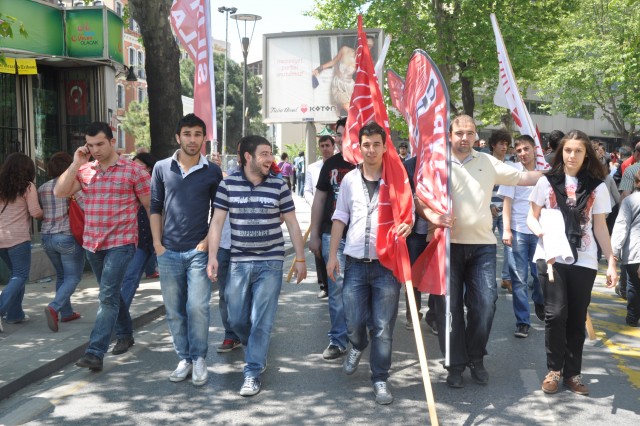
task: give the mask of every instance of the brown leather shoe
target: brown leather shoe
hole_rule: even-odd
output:
[[[560,379],[560,371],[549,371],[542,384],[542,389],[545,393],[550,394],[554,394],[558,391]]]
[[[573,392],[579,395],[589,395],[589,389],[587,385],[582,382],[582,375],[576,375],[569,378],[565,378],[563,382],[565,386],[566,386]]]
[[[506,289],[511,295],[512,291],[512,284],[511,280],[507,280],[503,279],[501,284],[501,288]]]

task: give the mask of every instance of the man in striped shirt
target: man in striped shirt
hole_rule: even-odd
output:
[[[306,277],[306,267],[302,237],[296,217],[291,193],[284,181],[269,174],[273,158],[271,145],[265,138],[258,136],[248,136],[241,139],[239,144],[240,170],[225,178],[218,188],[215,201],[215,209],[209,233],[209,258],[207,271],[212,281],[217,281],[218,264],[217,257],[223,226],[228,213],[231,226],[231,257],[226,280],[225,297],[227,301],[229,324],[246,348],[245,354],[244,381],[240,391],[241,396],[253,396],[261,390],[260,376],[266,368],[271,329],[275,318],[281,286],[284,255],[284,241],[281,228],[281,215],[286,224],[296,253],[295,266],[298,284]]]
[[[124,303],[119,295],[125,272],[135,252],[138,236],[137,213],[141,203],[149,211],[150,193],[150,176],[143,167],[117,154],[115,147],[116,142],[108,123],[94,122],[88,126],[85,137],[86,143],[75,151],[73,162],[57,181],[54,190],[55,197],[68,197],[82,190],[85,202],[85,221],[83,244],[89,262],[99,284],[99,308],[95,323],[85,355],[75,365],[99,372],[103,367],[103,358],[108,348],[120,308]],[[133,344],[132,329],[116,338]],[[90,157],[94,158],[94,162],[89,162]]]

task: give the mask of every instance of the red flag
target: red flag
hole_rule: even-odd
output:
[[[438,69],[428,55],[423,50],[415,50],[410,60],[405,83],[394,71],[389,71],[388,78],[393,105],[403,114],[408,124],[412,151],[417,155],[416,172],[414,178],[417,196],[435,212],[442,214],[450,212],[450,202],[448,182],[450,158],[447,136],[448,132],[449,98],[446,86]],[[429,245],[412,267],[413,284],[421,291],[433,294],[446,294],[447,245],[446,232],[439,227]]]
[[[194,113],[204,121],[207,128],[208,139],[217,140],[214,75],[212,46],[211,45],[210,13],[209,0],[176,0],[171,8],[170,21],[175,34],[195,64],[194,91]]]
[[[410,263],[405,239],[397,236],[397,226],[402,223],[411,224],[413,219],[412,196],[406,172],[391,140],[388,116],[378,84],[365,33],[362,29],[362,17],[358,15],[358,44],[356,52],[356,80],[347,119],[347,137],[343,143],[343,157],[349,161],[356,164],[362,160],[358,142],[358,132],[363,125],[374,120],[384,128],[387,134],[386,144],[387,150],[383,157],[383,167],[378,199],[378,228],[376,250],[381,264],[392,271],[397,279],[403,283],[411,279]]]

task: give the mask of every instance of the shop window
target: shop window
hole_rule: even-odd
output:
[[[140,49],[137,53],[137,66],[136,70],[138,75],[138,78],[145,79],[145,75],[144,62],[145,64],[144,57],[144,52]]]
[[[128,65],[131,66],[137,65],[136,64],[136,60],[137,54],[136,56],[136,51],[134,48],[130,47],[129,50],[129,61]]]
[[[123,7],[122,3],[118,2],[116,2],[115,5],[115,10],[117,15],[121,17],[122,17],[123,11]]]

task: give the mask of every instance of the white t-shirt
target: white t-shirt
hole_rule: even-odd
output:
[[[500,185],[498,191],[498,195],[511,198],[512,199],[511,220],[511,229],[519,233],[532,234],[526,223],[527,216],[530,206],[529,197],[533,189],[533,186],[510,186]],[[524,171],[523,163],[509,163],[519,171]]]
[[[606,214],[611,212],[611,207],[609,194],[605,184],[601,183],[593,192],[585,208],[585,213],[588,218],[586,224],[582,225],[583,236],[582,237],[581,247],[578,251],[578,259],[575,265],[597,270],[598,268],[597,253],[597,248],[592,228],[594,214]],[[529,200],[539,206],[546,208],[553,208],[558,209],[555,194],[548,180],[544,176],[538,180],[531,193]],[[575,191],[577,187],[578,181],[576,177],[566,176],[565,186],[568,197],[575,196]],[[560,263],[564,263],[561,257],[556,257],[556,261]]]

